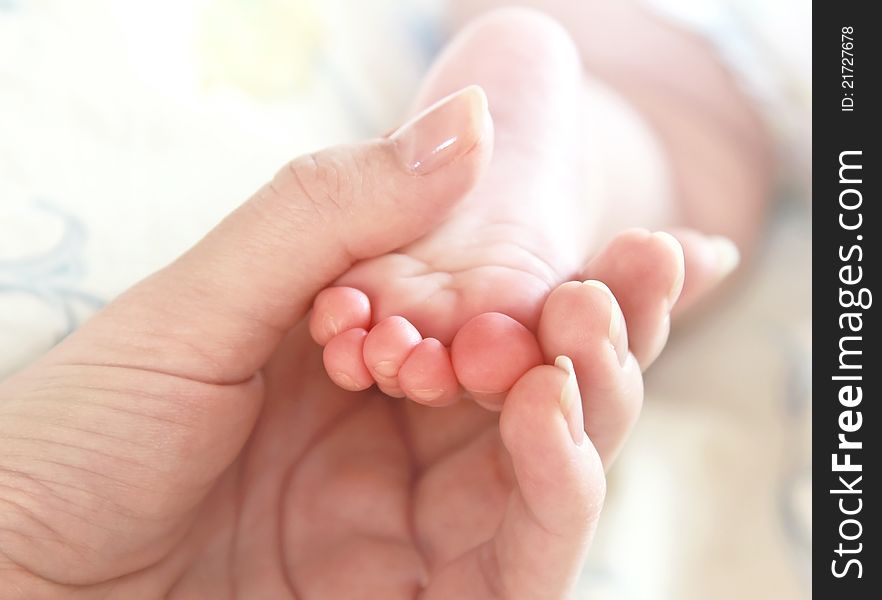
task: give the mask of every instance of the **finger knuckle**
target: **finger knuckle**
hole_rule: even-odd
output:
[[[341,154],[311,153],[289,162],[284,172],[285,184],[278,187],[284,195],[289,196],[302,208],[308,208],[323,220],[332,222],[337,220],[341,214],[350,211],[355,197],[363,186],[362,167],[354,157]]]

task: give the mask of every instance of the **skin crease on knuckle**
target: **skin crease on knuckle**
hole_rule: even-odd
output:
[[[349,152],[329,153],[312,153],[289,162],[284,172],[285,176],[279,186],[289,206],[291,198],[305,199],[304,203],[310,207],[322,222],[332,227],[339,225],[340,216],[347,213],[361,187],[360,181],[365,166]]]
[[[296,158],[288,163],[246,203],[238,210],[255,213],[255,222],[263,223],[267,239],[285,238],[298,231],[304,232],[318,228],[332,231],[339,218],[336,214],[344,208],[349,197],[347,176],[342,175],[343,167],[337,159],[328,159],[316,152]],[[265,240],[261,243],[271,243]]]
[[[357,248],[349,248],[347,230],[354,225],[349,217],[355,212],[354,206],[360,199],[375,200],[378,207],[390,192],[385,190],[384,197],[374,199],[372,195],[381,189],[390,187],[389,182],[380,182],[371,174],[384,171],[374,163],[380,161],[370,152],[346,150],[318,152],[302,156],[289,162],[245,207],[259,214],[258,220],[271,226],[272,230],[267,232],[266,239],[288,239],[294,234],[336,238],[351,259],[355,260],[363,253]]]

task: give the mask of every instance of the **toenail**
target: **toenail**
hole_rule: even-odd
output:
[[[740,253],[736,245],[728,238],[721,236],[711,236],[708,240],[714,250],[716,259],[716,269],[719,277],[723,277],[729,274],[736,268],[740,261]]]
[[[359,387],[356,384],[353,379],[343,372],[336,372],[332,378],[337,385],[341,387],[350,391],[357,391]]]
[[[375,372],[377,374],[384,377],[395,377],[398,372],[398,367],[394,362],[386,360],[388,361],[381,361],[376,364],[373,369]]]
[[[423,402],[430,402],[435,400],[442,396],[444,392],[442,389],[421,389],[417,390],[411,390],[409,394],[415,400]]]
[[[660,240],[672,250],[678,258],[677,274],[668,293],[667,297],[669,305],[669,310],[671,309],[681,293],[685,277],[685,270],[683,249],[681,244],[675,237],[668,233],[663,231],[658,231],[651,234]]]
[[[323,327],[326,333],[330,337],[336,336],[338,332],[338,328],[335,319],[330,314],[326,314],[323,319]]]
[[[626,348],[622,341],[624,318],[617,301],[609,288],[602,282],[595,280],[585,280],[583,284],[602,291],[609,298],[610,304],[610,308],[608,333],[608,337],[616,352],[620,362],[622,365],[626,354]]]

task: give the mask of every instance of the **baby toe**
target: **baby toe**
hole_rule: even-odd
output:
[[[393,316],[383,319],[372,328],[365,341],[363,351],[364,363],[382,391],[388,395],[395,397],[405,396],[400,387],[398,376],[400,368],[405,362],[410,354],[422,340],[420,333],[407,319],[399,316]]]
[[[369,299],[364,293],[357,289],[349,287],[331,287],[323,290],[315,298],[309,322],[309,328],[312,338],[319,344],[324,346],[335,336],[348,330],[356,328],[367,329],[371,320],[371,308]]]
[[[398,383],[406,396],[416,402],[431,406],[445,406],[453,403],[459,398],[459,383],[455,375],[448,350],[438,339],[428,338],[421,341],[412,351],[398,372]]]
[[[363,356],[363,348],[368,332],[361,328],[355,328],[336,335],[326,344],[323,353],[323,360],[326,371],[331,379],[341,388],[351,391],[360,391],[369,388],[374,383],[374,379],[364,363]]]
[[[478,403],[491,410],[500,410],[505,394],[519,378],[531,368],[542,363],[542,354],[534,335],[519,322],[502,313],[484,313],[471,319],[456,334],[451,347],[451,358],[454,371],[459,382]]]

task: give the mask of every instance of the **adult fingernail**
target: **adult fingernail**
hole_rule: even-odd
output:
[[[582,445],[585,435],[583,414],[581,397],[572,361],[569,357],[562,355],[555,359],[555,365],[568,375],[562,388],[559,402],[561,411],[567,423],[573,442],[577,445]]]
[[[609,316],[608,337],[616,352],[620,365],[623,365],[627,354],[627,340],[625,339],[624,318],[617,301],[608,286],[597,280],[586,280],[582,284],[602,291],[608,298],[610,303]]]
[[[717,274],[722,278],[734,271],[740,262],[740,253],[736,245],[729,239],[723,236],[711,236],[708,240],[714,251],[715,255]]]
[[[668,294],[669,308],[673,307],[679,297],[682,290],[685,278],[685,269],[683,248],[679,241],[672,235],[663,231],[659,231],[651,234],[670,247],[678,258],[677,274],[672,284]]]
[[[481,87],[472,85],[442,99],[419,114],[397,130],[390,136],[405,167],[418,175],[425,175],[446,165],[468,153],[480,140],[490,125],[490,119],[486,96]]]

